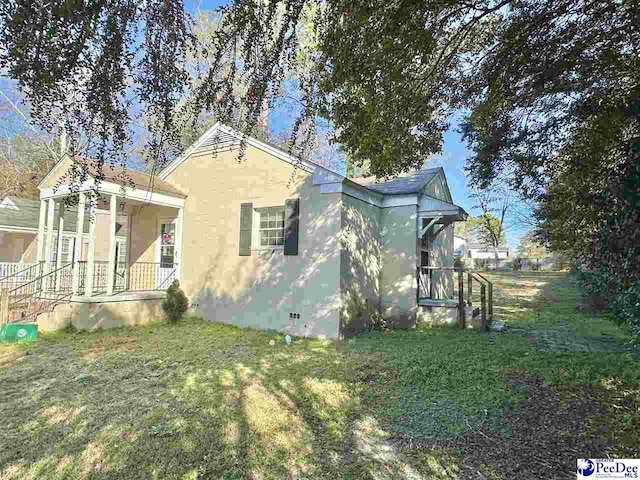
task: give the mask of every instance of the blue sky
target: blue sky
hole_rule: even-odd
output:
[[[474,208],[474,201],[470,198],[464,173],[465,160],[468,155],[468,151],[456,130],[457,126],[454,120],[450,128],[444,135],[444,143],[442,153],[430,159],[426,165],[430,167],[440,166],[444,168],[452,195],[455,203],[461,206],[472,215],[479,215],[481,212]],[[270,113],[269,124],[271,130],[275,132],[288,131],[299,110],[288,102],[280,102],[278,106]],[[218,0],[204,1],[197,1],[187,0],[186,5],[189,12],[193,14],[198,10],[212,10],[224,3]],[[510,227],[506,232],[508,245],[513,249],[517,247],[520,237],[527,233],[525,228]],[[3,125],[6,131],[9,118],[4,118]],[[9,91],[6,82],[0,85],[3,89]],[[11,136],[14,132],[2,132],[2,134]]]
[[[453,121],[450,128],[444,135],[444,144],[442,153],[429,160],[428,166],[442,166],[445,171],[454,202],[462,207],[473,216],[483,213],[474,207],[474,201],[470,198],[463,169],[468,152],[465,145],[456,129],[457,124]],[[270,129],[274,131],[286,130],[295,116],[295,108],[283,107],[277,109],[270,114]],[[186,0],[185,4],[188,11],[193,14],[198,10],[212,10],[228,2],[217,0]],[[521,227],[506,228],[507,244],[513,249],[517,248],[521,236],[527,233],[526,229]]]

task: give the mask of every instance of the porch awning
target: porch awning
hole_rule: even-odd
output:
[[[102,168],[103,177],[99,183],[98,190],[102,193],[127,198],[131,200],[179,208],[184,207],[185,194],[167,181],[162,180],[156,176],[123,168],[117,165],[104,164]],[[95,188],[98,176],[97,163],[92,159],[76,158],[75,162],[81,164],[82,168],[87,170],[89,178],[80,185],[78,189],[72,189],[69,181],[65,182],[74,163],[70,157],[66,157],[57,164],[48,174],[39,185],[41,199],[61,197],[77,192],[88,191]]]
[[[419,205],[419,216],[423,218],[446,217],[450,220],[455,221],[465,221],[469,214],[461,207],[451,203],[446,202],[424,195],[420,198]]]

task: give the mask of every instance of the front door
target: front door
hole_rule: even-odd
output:
[[[156,288],[160,289],[164,289],[168,288],[176,277],[176,257],[175,242],[176,226],[175,219],[169,220],[161,220],[159,224],[158,252],[157,255],[159,265],[158,274],[158,280]]]
[[[126,241],[120,241],[117,238],[116,243],[114,269],[114,291],[123,291],[127,289],[127,277],[128,265],[127,258]]]

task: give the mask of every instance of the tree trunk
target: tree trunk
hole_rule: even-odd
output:
[[[495,270],[498,271],[499,263],[499,258],[498,247],[494,246],[495,265]]]

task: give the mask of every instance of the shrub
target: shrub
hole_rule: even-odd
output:
[[[522,268],[522,261],[520,257],[517,257],[513,260],[512,265],[513,271],[520,271]]]
[[[167,295],[162,303],[162,307],[170,323],[176,323],[181,319],[188,308],[188,299],[180,287],[178,280],[175,280],[167,290]]]
[[[363,330],[377,329],[380,330],[388,327],[387,322],[377,305],[365,298],[355,289],[347,289],[345,303],[343,304],[342,321],[343,332],[347,335],[355,334]]]

